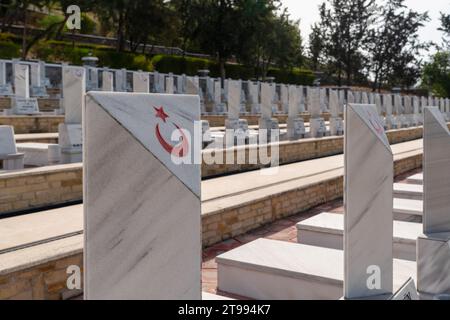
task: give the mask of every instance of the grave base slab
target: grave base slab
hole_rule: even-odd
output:
[[[300,244],[323,247],[332,249],[343,250],[343,238],[344,218],[342,214],[323,213],[301,222],[297,224],[297,239]],[[416,240],[422,231],[422,226],[418,223],[399,221],[394,221],[393,231],[394,229],[393,253],[395,258],[412,261],[416,261]]]
[[[436,234],[419,235],[417,242],[417,277],[418,291],[424,294],[429,295],[450,294],[450,233],[434,233]]]
[[[343,251],[272,240],[264,239],[259,239],[223,254],[216,258],[218,265],[218,286],[219,290],[254,299],[295,300],[337,300],[341,298],[343,293],[344,261]],[[394,259],[394,290],[398,289],[411,277],[415,275],[415,262]]]

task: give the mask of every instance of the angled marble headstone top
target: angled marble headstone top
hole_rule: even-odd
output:
[[[313,88],[307,87],[308,110],[311,114],[311,118],[319,118],[321,114],[320,97],[320,90],[317,88]]]
[[[191,300],[201,298],[201,229],[200,164],[188,164],[173,167],[167,148],[172,145],[168,130],[182,128],[193,133],[194,121],[200,121],[200,106],[198,96],[152,94],[91,92],[87,94],[85,110],[84,129],[83,162],[85,243],[84,248],[84,293],[86,299]],[[178,149],[176,155],[181,156],[185,149]]]
[[[29,66],[24,64],[15,63],[13,66],[14,66],[14,76],[15,96],[18,97],[25,98],[29,98]]]
[[[81,124],[82,118],[82,109],[84,105],[84,95],[86,91],[86,69],[82,67],[70,66],[63,66],[62,76],[63,94],[63,104],[65,111],[65,123],[76,124]]]
[[[132,94],[120,93],[107,93],[95,92],[88,95],[135,137],[139,140],[141,144],[160,160],[166,167],[197,195],[200,196],[199,183],[199,166],[193,165],[188,166],[175,164],[172,160],[172,156],[179,159],[186,159],[194,163],[194,156],[193,152],[194,122],[200,119],[200,113],[197,107],[199,103],[199,96],[185,95]],[[171,141],[172,133],[179,133],[185,142]],[[187,131],[191,136],[191,142],[184,138],[183,131]]]
[[[271,119],[272,117],[272,102],[274,98],[274,92],[272,86],[268,83],[263,82],[262,84],[261,82],[261,117],[264,119]]]
[[[334,90],[330,90],[329,105],[330,112],[332,117],[339,117],[339,110],[340,110],[339,106],[340,102],[339,100],[338,93]]]
[[[6,155],[13,154],[17,153],[17,152],[14,135],[14,131],[13,127],[1,125],[0,128],[0,155]]]
[[[423,219],[424,233],[450,232],[450,132],[442,114],[437,107],[428,107],[424,109],[424,158],[423,162],[424,168],[424,180],[423,184],[424,192],[424,215]]]
[[[294,85],[290,85],[288,88],[288,117],[291,118],[297,118],[299,113],[300,93],[299,89]]]
[[[139,93],[148,93],[149,91],[149,78],[148,73],[144,72],[133,72],[133,91]]]
[[[346,299],[365,298],[392,293],[393,287],[393,252],[392,248],[393,238],[393,196],[393,155],[375,105],[350,104],[346,109],[344,146],[345,169],[345,183],[344,204],[345,208],[344,225],[344,246],[345,266],[344,295]]]
[[[228,100],[227,98],[228,104],[228,118],[231,119],[237,119],[239,118],[241,99],[240,100],[241,94],[241,90],[242,86],[241,81],[229,80],[228,83],[227,92]]]

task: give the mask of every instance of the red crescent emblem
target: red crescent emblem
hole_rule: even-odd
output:
[[[159,124],[156,125],[155,132],[157,138],[160,144],[165,151],[177,157],[183,158],[188,154],[189,148],[189,142],[183,130],[176,124],[172,123],[176,128],[179,132],[181,136],[181,141],[178,145],[174,146],[168,143],[162,136],[159,128]],[[169,116],[164,112],[163,107],[158,108],[154,107],[156,113],[156,117],[160,118],[165,122]]]

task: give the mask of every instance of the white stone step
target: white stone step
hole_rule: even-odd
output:
[[[344,260],[343,251],[338,250],[265,239],[259,239],[225,253],[216,258],[218,266],[218,286],[219,290],[254,299],[293,300],[336,300],[341,298],[343,294]],[[415,279],[416,267],[415,262],[394,259],[394,291],[401,287],[411,276]]]
[[[394,184],[393,194],[394,198],[410,199],[417,200],[422,200],[423,196],[423,185],[397,183]]]
[[[407,182],[409,183],[416,184],[423,184],[423,174],[421,173],[417,174],[416,174],[407,178]]]
[[[421,223],[423,215],[423,201],[421,200],[406,199],[394,198],[393,201],[393,210],[394,220],[406,221],[413,222],[417,222]]]
[[[343,249],[343,240],[344,218],[343,214],[322,213],[297,224],[297,238],[299,243],[302,244],[341,250]],[[399,221],[394,221],[393,230],[394,230],[393,249],[394,257],[400,259],[412,261],[416,261],[416,243],[417,239],[422,232],[422,224],[418,223]]]
[[[222,296],[216,294],[212,294],[207,292],[202,292],[202,300],[211,300],[215,301],[224,300],[236,300],[234,299]]]

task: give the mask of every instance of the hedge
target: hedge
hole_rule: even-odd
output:
[[[198,70],[204,69],[208,69],[211,77],[220,77],[220,69],[218,63],[214,61],[206,59],[179,56],[157,55],[153,57],[151,62],[155,69],[163,73],[185,74],[193,76],[198,74]],[[314,73],[309,70],[304,70],[295,68],[291,71],[285,71],[273,68],[268,71],[268,76],[275,77],[275,82],[303,85],[312,85],[315,78]],[[245,66],[238,64],[226,64],[225,68],[227,78],[248,80],[254,78],[254,68]]]
[[[17,38],[13,35],[9,33],[0,33],[0,59],[11,59],[20,57],[21,45],[18,43],[20,43]]]
[[[82,58],[90,54],[99,58],[99,65],[117,69],[124,68],[132,70],[137,70],[152,71],[153,69],[150,61],[147,56],[140,54],[135,54],[124,52],[118,52],[111,48],[103,46],[85,45],[81,44],[74,47],[73,48],[71,43],[62,41],[49,41],[41,43],[35,47],[34,52],[39,59],[47,61],[63,61],[78,65],[82,64]]]

